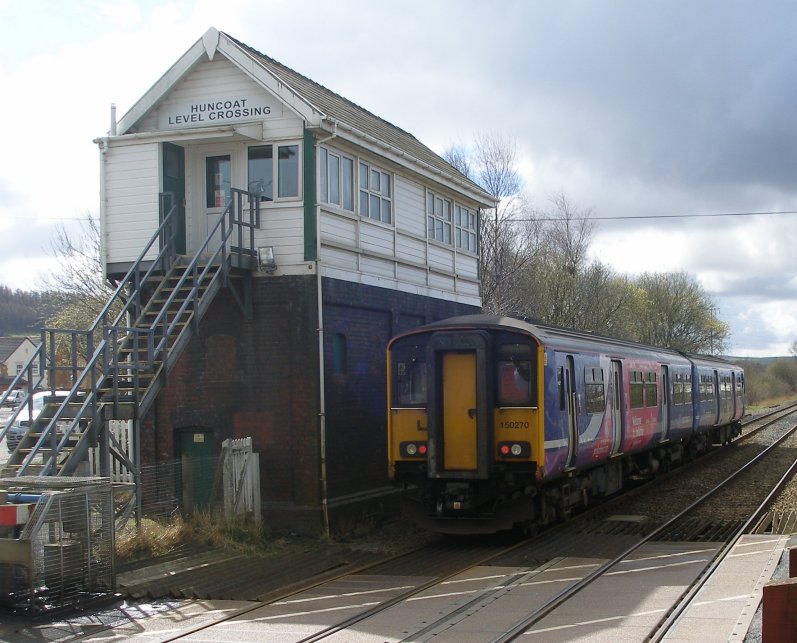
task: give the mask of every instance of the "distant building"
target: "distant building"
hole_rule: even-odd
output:
[[[383,511],[390,496],[386,473],[386,402],[385,347],[391,335],[423,323],[480,309],[478,224],[481,210],[496,205],[489,195],[410,134],[226,34],[210,28],[112,128],[110,134],[98,139],[101,162],[101,219],[104,262],[108,276],[116,279],[127,271],[160,224],[159,194],[171,192],[179,206],[177,245],[187,256],[199,252],[237,187],[260,199],[261,222],[253,232],[261,266],[216,296],[141,425],[141,454],[145,463],[217,453],[222,439],[251,436],[260,455],[263,511],[269,525],[301,531],[315,531],[325,522]],[[251,302],[251,317],[241,309],[240,301]]]
[[[29,337],[0,337],[0,390],[7,388],[18,374],[22,372],[25,365],[40,342]],[[32,367],[34,377],[39,375],[40,365],[34,363]],[[27,384],[27,379],[22,383]]]

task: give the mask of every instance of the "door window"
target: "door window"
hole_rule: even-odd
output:
[[[231,164],[229,155],[217,156],[207,157],[206,162],[206,207],[211,208],[216,208],[225,207],[230,200],[231,178]]]

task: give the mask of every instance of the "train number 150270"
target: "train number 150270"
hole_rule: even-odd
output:
[[[500,421],[500,428],[505,429],[529,429],[529,421]]]

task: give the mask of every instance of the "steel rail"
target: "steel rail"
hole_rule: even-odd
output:
[[[515,640],[530,627],[552,612],[621,562],[642,546],[652,540],[722,489],[738,476],[752,467],[797,431],[797,424],[773,443],[690,505],[686,507],[675,516],[661,525],[617,556],[603,564],[569,587],[556,594],[552,599],[512,625],[501,637],[494,639],[494,643],[504,643]]]

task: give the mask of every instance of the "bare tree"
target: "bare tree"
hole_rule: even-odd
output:
[[[497,314],[515,314],[522,308],[518,286],[521,270],[535,252],[539,242],[539,231],[527,202],[522,193],[522,182],[517,168],[516,145],[511,139],[494,134],[480,134],[476,138],[472,151],[460,146],[451,146],[443,154],[444,158],[462,173],[479,185],[499,202],[497,207],[481,213],[479,224],[480,264],[482,307],[485,312]]]
[[[64,225],[58,225],[49,250],[58,263],[58,270],[43,280],[43,287],[52,293],[55,300],[56,312],[45,321],[46,327],[76,330],[87,330],[107,303],[114,289],[106,280],[101,257],[101,238],[99,224],[95,218],[88,214],[81,220],[77,231],[71,230]],[[79,349],[87,359],[88,342],[80,341]],[[59,345],[55,349],[62,354],[71,349],[67,345]],[[61,334],[57,341],[64,343],[67,337]],[[93,337],[93,345],[97,345],[101,337]]]
[[[797,357],[797,340],[796,340],[790,345],[789,350],[789,351],[796,359]]]

